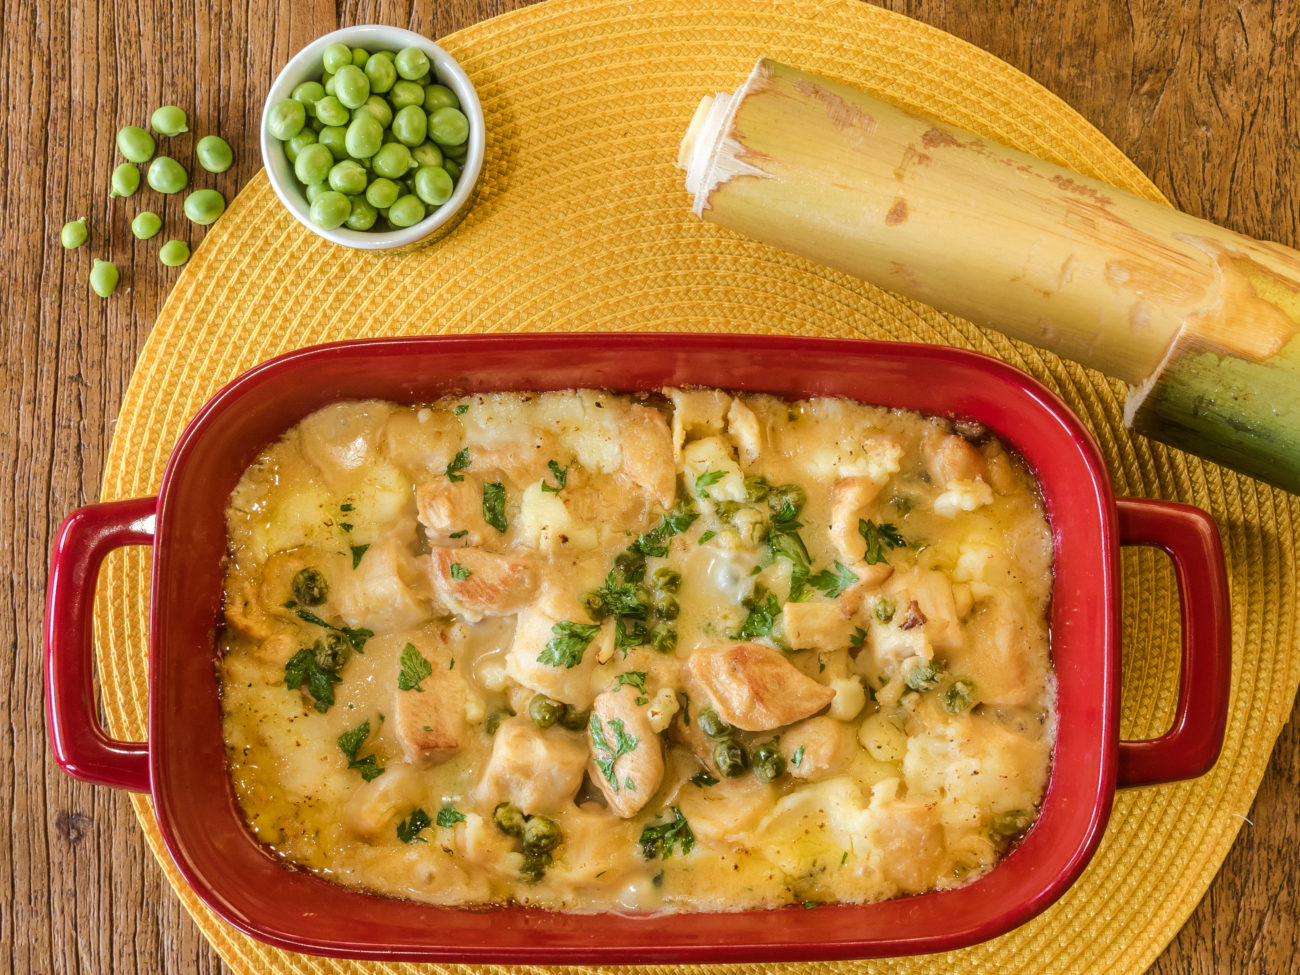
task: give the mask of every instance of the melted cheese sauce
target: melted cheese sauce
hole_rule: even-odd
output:
[[[342,884],[439,905],[517,902],[573,912],[739,910],[808,902],[866,902],[967,883],[987,872],[1038,814],[1056,731],[1047,620],[1052,561],[1051,534],[1030,475],[993,437],[940,419],[829,398],[795,402],[709,390],[671,390],[645,401],[582,389],[560,393],[483,395],[413,407],[371,401],[333,405],[304,420],[251,464],[230,500],[221,697],[230,777],[251,830],[277,854]],[[506,811],[528,826],[521,837],[495,824]]]

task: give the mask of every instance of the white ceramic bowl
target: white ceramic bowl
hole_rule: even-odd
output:
[[[428,243],[447,232],[468,209],[482,168],[485,146],[484,116],[474,86],[458,63],[443,49],[418,33],[385,25],[363,25],[344,28],[319,37],[296,54],[279,73],[268,93],[261,119],[260,142],[264,163],[275,194],[301,224],[327,240],[357,249],[384,250]],[[356,231],[343,226],[331,230],[320,227],[311,220],[305,190],[297,180],[282,143],[270,135],[267,129],[268,114],[275,104],[290,97],[297,84],[322,78],[322,50],[336,42],[370,51],[416,47],[427,53],[438,81],[453,90],[469,123],[467,156],[451,198],[418,223],[410,227],[388,231]]]

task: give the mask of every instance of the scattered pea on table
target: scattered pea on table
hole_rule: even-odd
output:
[[[152,156],[155,150],[155,142],[152,136],[145,130],[136,126],[125,126],[118,131],[117,138],[117,146],[121,154],[128,160],[135,163],[142,163],[148,161]]]
[[[74,249],[80,246],[87,240],[88,234],[86,217],[84,216],[64,224],[60,233],[60,242],[65,249]]]
[[[180,163],[168,156],[158,156],[149,166],[146,177],[149,186],[160,193],[169,194],[179,192],[184,189],[188,182],[188,173]]]
[[[131,196],[138,190],[141,178],[139,168],[132,163],[120,163],[113,171],[111,178],[110,198],[125,197]]]
[[[225,210],[225,199],[218,191],[211,189],[200,189],[189,194],[184,203],[184,211],[187,218],[196,223],[204,226],[211,225]]]
[[[99,259],[95,259],[89,277],[90,285],[95,294],[102,298],[110,296],[116,289],[119,279],[119,273],[117,267],[112,262]]]
[[[150,122],[152,128],[160,134],[169,137],[173,137],[189,131],[187,115],[183,110],[176,106],[167,105],[159,108],[153,112]]]
[[[150,239],[160,231],[162,224],[161,218],[156,213],[146,210],[136,215],[133,219],[131,225],[132,232],[135,237],[142,240]]]
[[[186,242],[173,239],[163,244],[159,251],[159,258],[162,264],[171,267],[179,266],[184,264],[190,259],[190,248]]]
[[[197,142],[195,152],[196,158],[202,168],[211,173],[222,173],[229,169],[233,163],[233,152],[228,143],[220,137],[215,135],[206,135]]]

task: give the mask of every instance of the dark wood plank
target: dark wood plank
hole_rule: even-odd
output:
[[[202,184],[233,190],[256,173],[255,135],[261,95],[279,65],[305,41],[339,24],[386,21],[436,36],[523,4],[520,0],[463,0],[413,5],[395,0],[238,0],[234,3],[176,4],[166,0],[76,0],[48,5],[17,0],[4,6],[0,100],[9,110],[0,144],[0,236],[5,311],[0,326],[0,475],[11,496],[0,514],[0,626],[8,647],[0,658],[0,772],[0,815],[13,826],[0,845],[0,971],[20,973],[216,973],[224,968],[189,920],[148,853],[125,797],[71,782],[54,768],[45,745],[39,654],[46,561],[54,530],[67,510],[95,499],[113,423],[134,361],[176,274],[150,259],[157,245],[134,242],[122,206],[110,211],[105,194],[116,126],[168,101],[190,108],[195,135],[216,130],[236,145],[236,169]],[[1297,245],[1296,132],[1300,132],[1300,67],[1295,59],[1300,13],[1294,5],[1266,0],[1206,0],[1196,6],[1148,0],[1009,0],[1001,4],[931,0],[890,0],[885,5],[989,49],[1063,97],[1116,143],[1182,208],[1247,233]],[[1296,798],[1300,784],[1300,735],[1293,721],[1280,739],[1248,824],[1203,903],[1154,968],[1157,973],[1296,972],[1297,915]],[[88,295],[85,281],[91,257],[108,255],[126,271],[119,294],[107,303]],[[93,223],[91,245],[66,256],[56,242],[62,222],[85,211]],[[198,230],[180,218],[180,199],[169,199],[160,213],[195,244]]]

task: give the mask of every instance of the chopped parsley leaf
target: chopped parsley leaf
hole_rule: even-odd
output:
[[[400,661],[401,668],[398,679],[399,690],[407,691],[412,690],[423,693],[423,689],[420,685],[424,679],[428,678],[433,672],[432,664],[424,658],[413,644],[408,642],[402,650]]]
[[[625,617],[618,617],[615,621],[614,633],[616,650],[623,651],[646,644],[649,639],[649,632],[646,624],[633,619],[630,628]]]
[[[798,602],[803,600],[811,566],[811,558],[802,539],[794,529],[785,529],[778,531],[774,521],[768,541],[771,556],[783,556],[791,562],[790,590],[790,601]]]
[[[858,532],[863,537],[866,547],[864,559],[870,565],[878,564],[886,561],[885,548],[907,547],[907,543],[897,531],[892,523],[877,524],[869,520],[859,519]]]
[[[806,910],[810,910],[816,907],[820,906],[820,902],[809,900],[805,900],[802,905]]]
[[[399,822],[396,829],[399,840],[404,843],[409,844],[417,842],[426,842],[425,838],[418,835],[431,824],[428,814],[421,808],[416,808],[409,817]]]
[[[464,415],[469,409],[468,404],[461,403],[455,407],[454,414],[458,416]]]
[[[718,784],[720,780],[713,776],[706,770],[702,770],[690,777],[689,781],[697,787],[702,788]]]
[[[445,468],[446,475],[451,482],[460,482],[464,480],[464,475],[457,472],[465,470],[470,466],[471,462],[468,448],[462,448],[453,458]]]
[[[704,544],[717,534],[714,530],[707,530],[699,537],[697,544]]]
[[[340,511],[346,513],[350,512],[354,510],[354,505],[350,503],[346,503],[340,506]]]
[[[350,546],[352,557],[352,568],[355,570],[358,566],[362,558],[370,546],[367,544],[356,546]]]
[[[358,759],[358,753],[371,732],[370,722],[367,720],[355,728],[340,735],[337,740],[337,745],[348,760],[348,768],[359,772],[365,782],[370,782],[384,772],[383,766],[379,765],[375,753]]]
[[[640,671],[629,671],[617,675],[617,681],[620,686],[627,685],[631,686],[643,693],[647,693],[645,684],[647,673]]]
[[[537,659],[538,663],[569,669],[580,663],[586,650],[601,628],[596,624],[584,624],[565,620],[555,624],[551,629],[555,636],[548,641],[544,649]]]
[[[626,615],[644,619],[649,609],[641,600],[638,591],[639,574],[634,574],[636,578],[630,578],[616,568],[608,574],[603,585],[596,590],[602,601],[606,614],[618,616]]]
[[[505,488],[501,481],[484,484],[483,491],[482,511],[484,520],[499,532],[504,533],[507,529],[507,523],[505,509],[506,497]]]
[[[800,767],[805,753],[805,746],[801,745],[795,751],[791,757],[791,765],[795,767]]]
[[[436,824],[441,827],[452,827],[457,823],[466,821],[466,817],[451,805],[444,805],[439,811],[436,818]]]
[[[636,791],[634,782],[630,778],[625,778],[624,784],[624,788],[631,792],[635,792]]]
[[[689,503],[679,501],[670,512],[666,514],[660,524],[650,532],[639,535],[631,547],[650,557],[663,557],[668,555],[671,538],[684,531],[698,518],[698,514]]]
[[[307,610],[296,608],[295,613],[303,621],[342,633],[348,640],[354,650],[359,654],[364,654],[364,648],[368,639],[374,636],[374,632],[365,628],[336,627]]]
[[[458,581],[463,581],[468,579],[471,575],[470,571],[459,563],[452,563],[449,571],[452,578]]]
[[[466,537],[468,533],[468,530],[462,530],[455,532],[453,532],[448,535],[449,539],[458,539]]]
[[[306,682],[308,691],[314,700],[314,709],[323,714],[335,703],[333,686],[341,682],[341,678],[335,673],[323,669],[318,666],[313,651],[307,647],[297,651],[285,665],[285,686],[292,691],[298,689]]]
[[[858,576],[847,567],[837,560],[834,564],[834,570],[823,570],[809,579],[810,583],[831,599],[837,598],[842,592],[858,580]]]
[[[557,494],[566,486],[567,478],[568,466],[561,468],[554,459],[548,461],[548,467],[554,477],[556,482],[556,486],[552,486],[543,479],[541,486],[541,491],[549,493]]]
[[[846,863],[849,856],[848,851],[844,851],[842,856],[841,863],[841,867]]]
[[[599,716],[593,713],[589,723],[589,732],[592,742],[594,759],[600,771],[617,792],[620,787],[614,773],[614,767],[618,758],[633,751],[639,745],[639,740],[627,732],[622,719],[610,719],[609,725],[615,743],[612,747],[606,736]]]
[[[781,608],[775,594],[766,591],[760,586],[756,586],[754,596],[748,601],[749,611],[738,632],[734,635],[734,639],[753,639],[759,637],[770,637],[776,618],[781,614]]]
[[[674,845],[679,845],[681,854],[686,856],[695,846],[695,837],[685,817],[677,806],[672,806],[673,819],[668,822],[645,826],[638,842],[643,856],[647,860],[652,860],[657,858],[666,859],[672,855]]]
[[[708,488],[712,486],[727,476],[725,471],[706,470],[696,477],[695,484],[697,497],[702,499],[709,498]]]
[[[850,645],[853,649],[860,650],[863,648],[867,634],[865,630],[860,627],[856,627],[849,638]]]
[[[339,528],[348,533],[352,531],[354,526],[352,524],[345,522],[341,522],[337,524]]]

